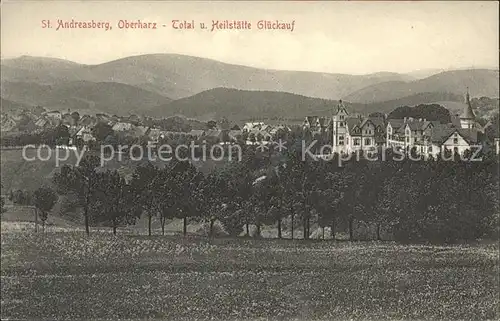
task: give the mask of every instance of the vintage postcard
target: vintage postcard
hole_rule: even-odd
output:
[[[499,2],[487,1],[13,1],[1,2],[1,320],[496,320],[500,319],[499,258],[500,209],[499,182]]]

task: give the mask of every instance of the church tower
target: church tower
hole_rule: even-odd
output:
[[[347,127],[346,122],[348,115],[349,115],[345,106],[340,99],[336,108],[333,112],[332,122],[333,126],[333,146],[335,151],[339,152],[346,149],[347,141]]]
[[[462,114],[460,117],[460,120],[461,128],[466,129],[471,129],[475,128],[475,122],[476,122],[474,113],[471,105],[469,91],[467,87],[466,100],[466,105]]]

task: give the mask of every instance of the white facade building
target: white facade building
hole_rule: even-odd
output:
[[[342,101],[340,100],[332,118],[332,144],[336,153],[352,153],[358,151],[374,151],[379,146],[384,144],[385,140],[385,133],[386,127],[384,118],[374,117],[366,117],[368,118],[350,116],[350,115]]]

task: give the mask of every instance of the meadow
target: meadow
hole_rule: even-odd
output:
[[[499,245],[488,244],[436,246],[420,245],[402,245],[391,242],[347,242],[229,238],[209,238],[198,236],[145,236],[125,234],[115,236],[106,232],[97,232],[86,238],[82,232],[53,231],[45,234],[24,232],[2,233],[1,274],[2,319],[67,320],[71,319],[198,320],[328,320],[369,319],[376,320],[457,319],[491,320],[499,318]]]

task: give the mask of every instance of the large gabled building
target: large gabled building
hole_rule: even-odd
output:
[[[454,122],[447,124],[442,124],[437,121],[428,121],[424,119],[418,119],[409,118],[388,120],[387,124],[386,147],[399,148],[409,151],[411,149],[421,154],[435,156],[447,150],[459,154],[464,154],[466,150],[472,150],[485,144],[485,137],[482,127],[478,125],[473,109],[470,102],[470,97],[467,90],[466,99],[466,105],[463,112],[460,117],[460,122]]]
[[[336,152],[347,151],[348,138],[349,134],[347,123],[347,118],[350,116],[345,106],[340,99],[339,103],[334,111],[332,119],[332,134],[333,132],[332,141],[332,145]]]
[[[332,144],[336,153],[351,153],[357,151],[374,151],[377,147],[385,145],[385,133],[386,129],[385,118],[381,117],[364,117],[351,115],[341,100],[334,111],[332,119]]]
[[[466,100],[466,104],[464,108],[463,112],[460,116],[460,122],[461,128],[466,129],[473,129],[477,128],[475,113],[474,112],[470,101],[470,97],[469,92],[467,87]]]
[[[422,144],[430,138],[431,136],[432,129],[440,124],[438,121],[430,121],[423,119],[403,118],[405,119],[391,119],[387,121],[386,138],[386,146],[407,149],[412,146]]]
[[[438,122],[422,121],[410,119],[406,119],[402,122],[399,120],[389,120],[387,127],[387,147],[403,149],[407,151],[412,149],[421,154],[435,156],[445,150],[451,151],[455,153],[463,154],[466,150],[471,150],[478,145],[483,143],[482,139],[484,135],[478,130],[474,128],[470,129],[458,128],[452,124],[442,124]]]

